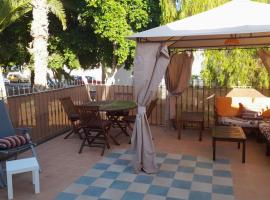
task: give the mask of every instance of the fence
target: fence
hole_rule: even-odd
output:
[[[124,99],[122,100],[134,99],[133,86],[101,85],[81,85],[64,88],[55,89],[42,92],[36,92],[29,94],[23,94],[15,96],[9,96],[7,99],[10,113],[14,126],[20,127],[25,126],[33,128],[33,139],[37,142],[41,142],[56,136],[65,131],[71,126],[59,100],[62,97],[70,96],[76,104],[80,104],[95,98],[97,101],[101,100],[105,100]],[[226,88],[210,88],[198,86],[191,86],[185,90],[181,96],[177,97],[177,104],[175,109],[177,110],[177,118],[179,118],[182,111],[203,111],[205,115],[205,127],[210,127],[213,123],[213,99],[207,100],[210,95],[215,94],[218,96],[224,96],[232,89]],[[160,86],[156,94],[159,100],[150,117],[150,124],[157,125],[165,125],[165,115],[167,94],[165,86]],[[269,96],[270,90],[260,90],[264,95]],[[131,112],[135,113],[136,109]],[[117,97],[114,95],[118,94]]]

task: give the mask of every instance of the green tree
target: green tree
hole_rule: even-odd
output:
[[[127,61],[134,56],[135,42],[127,40],[125,38],[135,32],[143,30],[146,28],[149,22],[148,9],[148,1],[138,0],[109,0],[105,1],[101,0],[87,0],[87,7],[84,13],[83,18],[84,21],[90,19],[88,18],[93,18],[93,28],[96,35],[100,43],[104,49],[99,49],[102,56],[100,60],[104,68],[108,67],[112,69],[112,74],[119,67],[124,64],[131,63]]]
[[[8,26],[16,21],[23,16],[32,9],[30,4],[31,0],[1,0],[0,3],[0,32],[1,32],[8,27]]]

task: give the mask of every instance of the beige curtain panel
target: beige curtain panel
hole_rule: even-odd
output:
[[[184,52],[180,54],[176,54],[172,55],[170,62],[166,71],[165,81],[166,83],[167,90],[173,95],[178,95],[182,93],[187,87],[191,76],[192,65],[194,60],[193,54],[191,53]]]
[[[133,130],[132,139],[132,144],[135,151],[133,161],[134,169],[137,173],[143,169],[147,173],[156,173],[158,169],[155,160],[155,149],[153,144],[151,131],[149,125],[146,114],[146,107],[151,101],[164,75],[168,65],[169,61],[169,55],[167,47],[159,43],[137,43],[136,51],[136,55],[134,63],[134,80],[135,96],[137,99],[138,108],[138,112],[134,126]]]
[[[262,61],[268,72],[269,74],[270,72],[270,52],[263,49],[262,49],[258,51],[258,54]]]
[[[169,105],[170,109],[169,116],[170,119],[175,119],[176,117],[176,108],[175,110],[176,104],[176,95],[180,95],[188,86],[191,75],[192,66],[194,59],[193,54],[188,52],[184,52],[180,54],[175,54],[171,56],[170,62],[166,71],[165,79],[166,87],[171,96],[169,99]]]

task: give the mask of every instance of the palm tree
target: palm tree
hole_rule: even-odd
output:
[[[49,11],[53,13],[61,22],[64,31],[66,28],[66,16],[64,10],[63,5],[60,0],[32,0],[31,3],[33,7],[32,14],[33,12],[33,19],[31,27],[31,35],[33,38],[31,45],[30,53],[32,53],[34,60],[35,79],[34,80],[35,85],[46,87],[47,85],[47,78],[48,56],[48,52],[47,48],[49,35],[48,26],[49,26],[48,15]]]
[[[0,33],[4,31],[4,29],[24,15],[26,13],[30,11],[31,9],[30,0],[0,0]],[[2,70],[0,66],[0,97],[6,97],[6,93],[5,86],[3,80]]]
[[[59,0],[0,0],[0,33],[9,25],[17,20],[25,14],[32,10],[33,15],[33,19],[31,27],[31,36],[33,37],[33,41],[30,45],[29,51],[33,56],[34,62],[35,78],[34,82],[36,85],[47,86],[47,79],[48,53],[47,47],[49,34],[48,29],[49,22],[48,19],[48,13],[52,12],[61,22],[64,31],[66,28],[66,17],[63,6],[62,2]]]
[[[11,24],[17,20],[32,9],[31,4],[30,5],[31,0],[1,0],[0,3],[0,32],[1,32]]]

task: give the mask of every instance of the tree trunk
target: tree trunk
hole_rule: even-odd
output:
[[[3,97],[3,99],[6,98],[7,95],[6,94],[5,84],[4,83],[2,71],[1,66],[0,69],[0,101]]]
[[[31,26],[31,36],[33,37],[31,53],[33,54],[34,64],[35,77],[34,80],[35,85],[43,87],[47,87],[47,78],[48,56],[48,49],[47,51],[48,39],[49,35],[48,28],[49,23],[48,18],[48,9],[47,0],[32,0],[33,12],[33,20]]]

